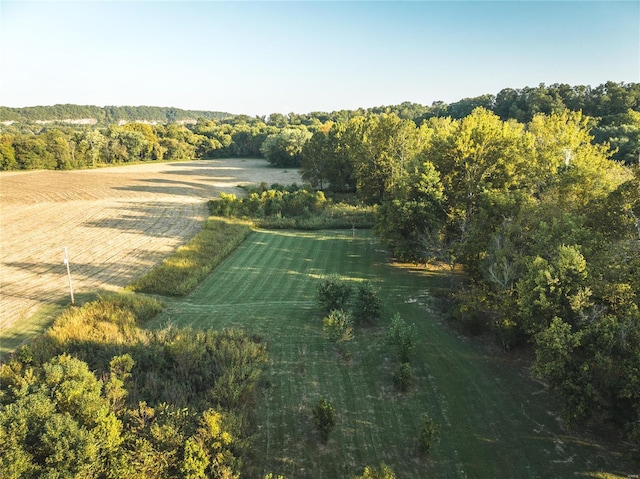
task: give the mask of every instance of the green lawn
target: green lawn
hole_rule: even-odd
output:
[[[346,478],[361,473],[365,465],[388,464],[399,478],[527,478],[600,477],[599,473],[624,474],[620,461],[594,443],[572,437],[557,419],[557,410],[541,385],[529,379],[509,356],[487,354],[479,344],[452,333],[429,309],[429,292],[447,280],[443,277],[391,266],[369,231],[325,231],[317,232],[259,231],[254,233],[187,299],[167,301],[166,311],[149,326],[158,327],[169,321],[176,325],[204,328],[242,327],[268,341],[270,360],[257,396],[257,431],[247,477],[260,477],[269,471],[291,478]],[[356,330],[355,339],[348,344],[353,359],[343,362],[335,346],[322,337],[322,315],[315,303],[315,292],[320,278],[334,272],[351,281],[369,280],[379,289],[386,306],[382,326]],[[397,312],[417,328],[419,339],[413,368],[417,378],[415,389],[407,393],[396,392],[390,379],[396,362],[391,348],[383,343],[390,317]],[[338,415],[337,426],[326,445],[322,445],[313,426],[311,409],[321,395],[333,403]],[[442,426],[439,443],[428,458],[420,457],[415,450],[422,417],[426,413]]]

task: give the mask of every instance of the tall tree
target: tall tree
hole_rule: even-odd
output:
[[[300,166],[303,148],[312,135],[304,126],[297,128],[286,128],[276,134],[269,135],[265,140],[261,147],[261,151],[270,163],[275,166],[286,167],[295,167]]]
[[[350,151],[356,177],[358,194],[366,202],[372,204],[379,203],[391,192],[405,182],[412,162],[424,143],[420,133],[413,122],[408,120],[402,120],[395,114],[384,114],[365,117],[356,117],[349,122],[349,127],[353,133]]]

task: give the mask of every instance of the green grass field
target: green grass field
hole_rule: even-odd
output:
[[[378,466],[382,461],[394,470],[398,478],[519,478],[614,477],[626,473],[620,460],[596,444],[573,436],[557,420],[557,409],[541,385],[531,380],[510,356],[488,354],[480,344],[456,335],[429,310],[430,292],[448,279],[413,269],[392,266],[369,231],[322,231],[318,232],[262,231],[255,232],[186,299],[166,301],[167,309],[148,326],[157,328],[167,323],[198,328],[241,328],[260,335],[268,344],[270,361],[258,392],[256,417],[257,431],[246,477],[261,477],[269,471],[290,478],[347,478],[361,473],[365,465]],[[319,278],[334,273],[354,282],[366,279],[378,288],[385,303],[385,316],[380,326],[356,330],[354,340],[347,344],[353,358],[346,363],[338,353],[337,347],[322,337],[322,314],[314,301]],[[391,379],[396,362],[393,350],[383,342],[390,317],[397,312],[417,328],[419,340],[413,365],[417,381],[410,393],[397,393]],[[339,421],[327,444],[323,445],[314,429],[311,409],[320,396],[327,398],[335,406]],[[428,414],[441,425],[440,441],[428,457],[420,457],[416,450],[422,415]]]

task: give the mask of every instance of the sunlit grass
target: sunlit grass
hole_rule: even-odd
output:
[[[41,307],[33,314],[27,317],[22,317],[17,320],[9,327],[0,331],[0,361],[7,357],[21,345],[44,333],[65,310],[71,307],[69,298],[63,298],[63,299]],[[87,293],[75,293],[75,304],[79,306],[89,301],[95,300],[98,295],[97,291]]]

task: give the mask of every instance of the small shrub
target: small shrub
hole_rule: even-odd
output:
[[[323,331],[327,339],[339,345],[339,352],[342,356],[344,360],[349,361],[351,358],[351,352],[347,350],[346,342],[353,339],[353,322],[351,317],[351,313],[341,310],[333,310],[323,321]]]
[[[353,324],[350,313],[343,310],[332,310],[329,314],[323,321],[323,331],[326,337],[332,342],[339,343],[350,341],[353,337]]]
[[[357,324],[374,324],[380,319],[382,312],[383,305],[376,291],[373,287],[370,282],[366,281],[359,284],[356,288],[354,296],[352,309],[354,319]]]
[[[400,363],[396,368],[393,377],[393,381],[395,385],[400,391],[405,392],[409,390],[413,384],[414,378],[413,371],[409,363]]]
[[[346,310],[351,292],[352,288],[346,281],[342,280],[336,275],[330,275],[322,280],[317,291],[317,297],[320,304],[328,313],[334,310]]]
[[[423,424],[420,432],[419,441],[419,448],[422,453],[429,453],[431,449],[437,442],[440,430],[440,425],[436,424],[428,415],[425,415],[423,419]]]
[[[415,338],[416,334],[414,325],[407,325],[397,312],[392,320],[387,337],[387,342],[396,347],[398,358],[401,363],[408,363],[410,362],[415,344]]]
[[[389,467],[386,464],[382,463],[378,469],[373,468],[366,466],[364,470],[362,475],[352,478],[355,479],[395,479],[396,477],[394,471]]]
[[[313,409],[314,421],[324,443],[328,442],[329,435],[334,428],[336,423],[336,414],[333,405],[321,397]]]

